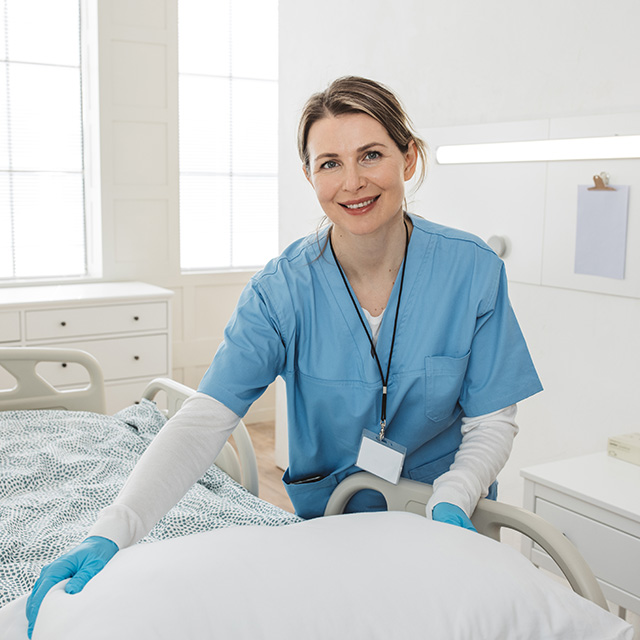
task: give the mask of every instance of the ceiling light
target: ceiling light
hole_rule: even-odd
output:
[[[620,136],[505,142],[438,146],[436,150],[436,160],[438,164],[492,163],[509,162],[536,162],[602,159],[617,159],[640,158],[640,134]]]

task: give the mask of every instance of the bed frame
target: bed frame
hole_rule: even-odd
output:
[[[89,353],[69,349],[20,347],[16,348],[0,348],[0,364],[16,378],[17,384],[12,390],[0,390],[0,410],[60,408],[104,413],[104,383],[99,363]],[[518,531],[543,548],[556,563],[575,592],[608,610],[607,602],[591,570],[577,550],[562,533],[538,516],[521,508],[485,499],[481,499],[471,519],[479,533],[499,541],[502,527]],[[343,512],[350,498],[363,488],[379,491],[385,498],[389,510],[400,510],[425,515],[426,505],[432,493],[430,485],[402,478],[396,486],[364,471],[350,476],[336,487],[326,508],[325,515],[336,515]],[[241,420],[233,435],[235,449],[228,442],[215,463],[256,496],[259,488],[256,458],[248,431]],[[89,371],[90,383],[81,389],[57,390],[37,373],[37,363],[46,362],[77,362]],[[159,378],[149,383],[142,397],[153,401],[158,394],[165,394],[168,418],[173,415],[195,390],[169,379]]]
[[[104,382],[103,372],[99,363],[92,355],[84,351],[60,348],[16,347],[0,347],[0,365],[15,378],[15,386],[10,389],[0,389],[0,410],[62,409],[91,411],[97,413],[106,413]],[[42,376],[37,369],[39,364],[45,362],[60,363],[61,366],[72,363],[78,364],[86,370],[89,376],[89,381],[85,387],[70,389],[60,389],[55,387]]]

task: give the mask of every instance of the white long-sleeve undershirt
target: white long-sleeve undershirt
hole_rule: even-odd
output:
[[[473,513],[479,499],[487,496],[488,489],[504,466],[510,454],[514,439],[518,432],[518,427],[516,423],[517,405],[512,405],[498,411],[473,418],[463,417],[462,422],[462,441],[450,469],[433,482],[434,492],[426,507],[427,517],[431,518],[432,509],[439,503],[448,502],[457,505],[469,516]]]
[[[98,519],[88,534],[102,536],[114,541],[120,548],[130,546],[149,533],[155,525],[184,495],[206,471],[211,465],[240,420],[237,415],[220,402],[203,393],[197,393],[186,400],[178,412],[168,420],[141,457],[113,504],[101,511]]]

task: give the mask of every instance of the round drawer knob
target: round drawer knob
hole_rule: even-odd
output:
[[[65,327],[67,323],[65,322],[67,321],[61,321],[60,324],[62,327]]]
[[[139,359],[140,361],[140,356],[136,355],[134,356],[134,360],[138,361]]]
[[[67,363],[65,362],[66,363],[62,363],[62,367],[65,368],[67,367]]]
[[[139,316],[134,316],[134,321],[139,321]]]

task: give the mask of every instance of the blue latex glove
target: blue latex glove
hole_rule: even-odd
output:
[[[459,507],[450,503],[442,502],[444,503],[439,503],[432,509],[432,518],[433,520],[458,526],[475,532],[477,531],[464,511]]]
[[[40,606],[45,596],[52,587],[67,578],[71,578],[65,587],[65,592],[71,594],[79,593],[90,579],[103,569],[106,564],[118,550],[118,546],[112,541],[103,537],[94,536],[86,538],[82,543],[43,568],[41,573],[27,601],[26,612],[28,623],[28,638],[32,637],[33,630]]]

